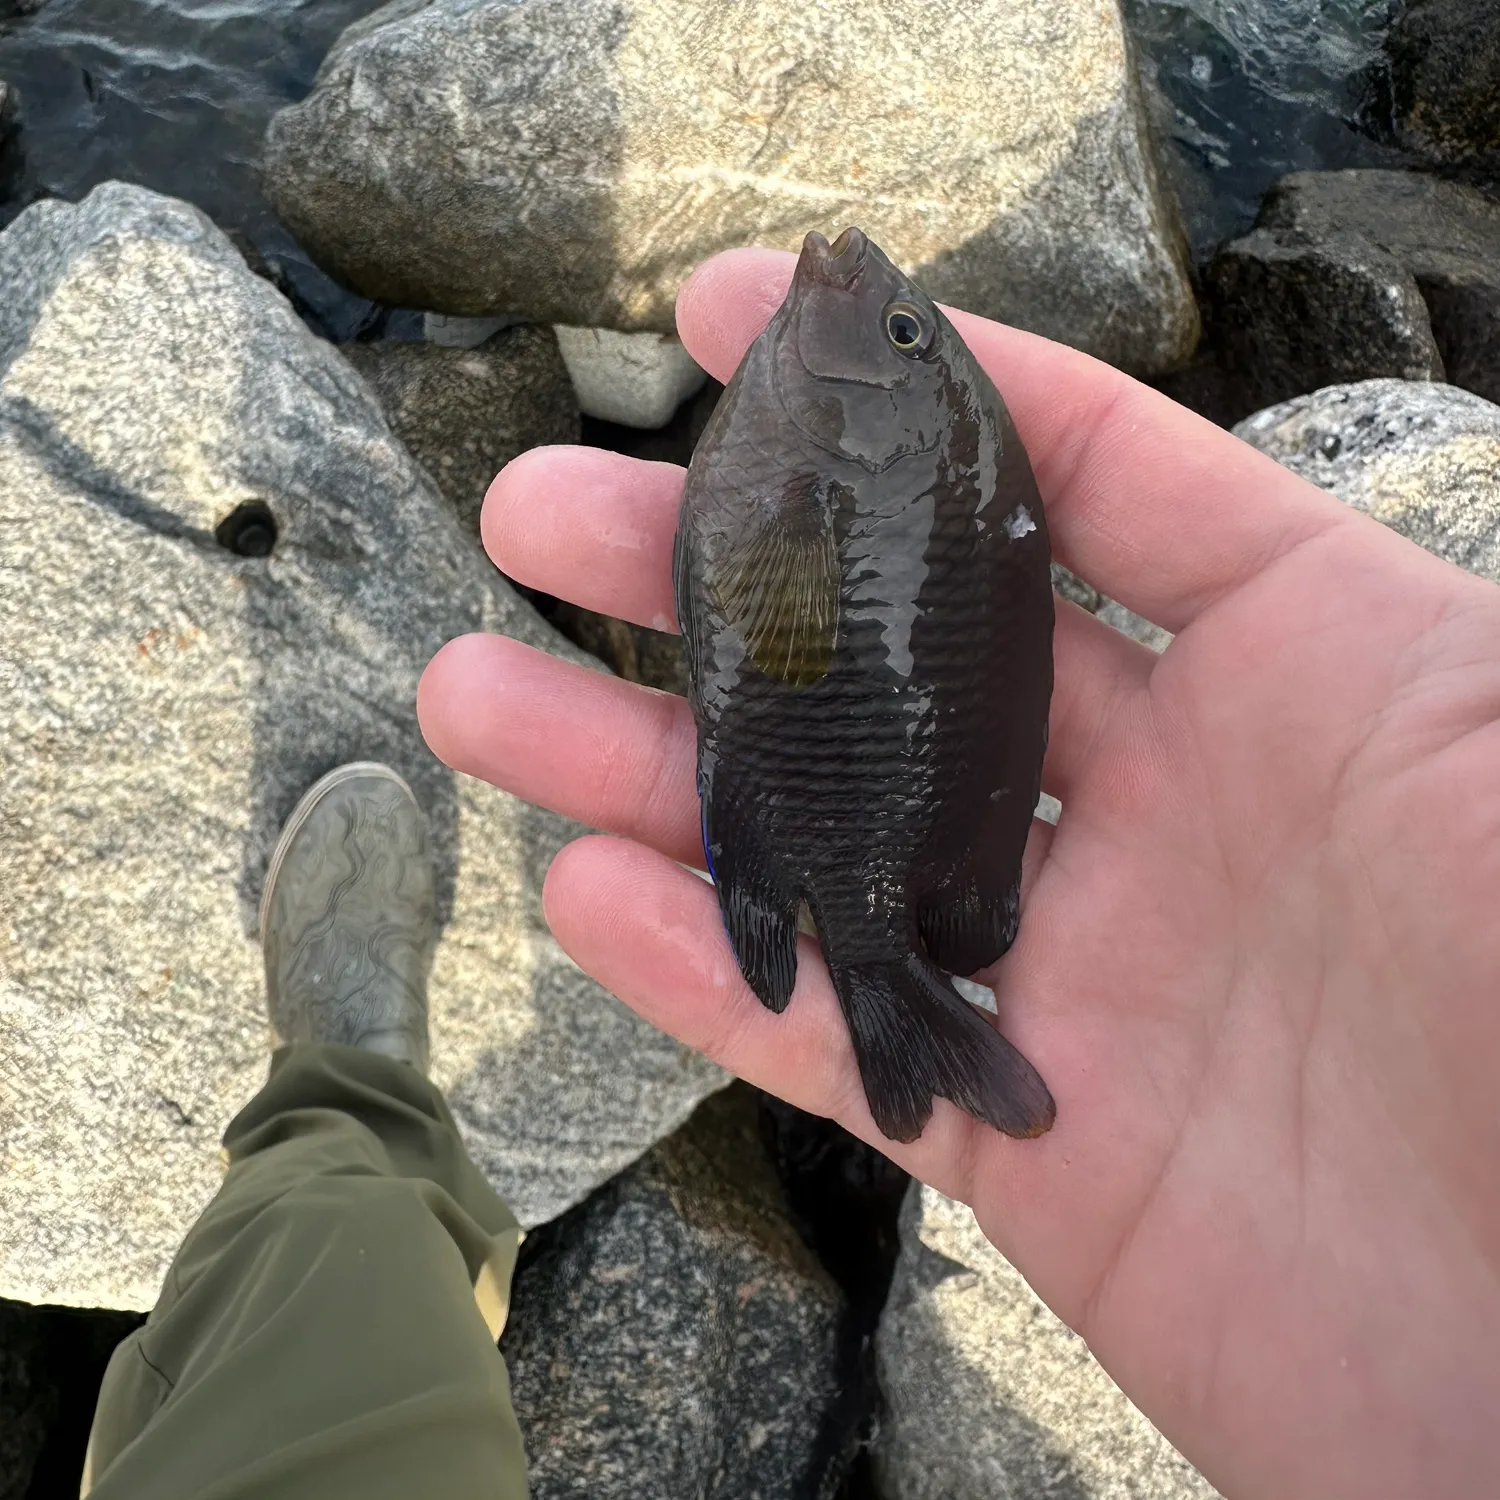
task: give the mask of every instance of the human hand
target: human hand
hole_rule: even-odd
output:
[[[557,856],[545,885],[546,916],[564,949],[643,1016],[753,1082],[846,1127],[943,1192],[972,1204],[983,1229],[1170,1438],[1229,1496],[1474,1497],[1500,1480],[1500,920],[1500,591],[1428,555],[1150,390],[1076,352],[969,315],[949,314],[1004,395],[1033,462],[1059,559],[1120,602],[1178,634],[1161,657],[1059,601],[1051,737],[1043,783],[1064,805],[1059,826],[1032,825],[1018,942],[992,971],[1004,1033],[1036,1064],[1058,1103],[1055,1129],[1038,1141],[1010,1141],[940,1099],[921,1139],[900,1147],[875,1131],[837,1004],[815,945],[803,938],[794,1000],[782,1017],[763,1009],[739,976],[711,889],[676,862],[701,865],[692,719],[682,700],[571,666],[505,638],[469,636],[446,645],[424,675],[418,705],[428,742],[445,762],[614,835],[582,838]],[[589,449],[527,452],[495,480],[483,516],[487,550],[510,576],[580,604],[657,628],[672,628],[670,552],[683,471]],[[678,323],[690,352],[725,380],[786,292],[794,257],[746,250],[710,260],[682,290]]]

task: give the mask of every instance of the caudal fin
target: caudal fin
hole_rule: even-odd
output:
[[[869,1105],[878,1128],[890,1139],[909,1143],[919,1137],[932,1112],[934,1095],[944,1096],[975,1117],[1014,1137],[1033,1137],[1049,1130],[1055,1118],[1055,1103],[1037,1071],[982,1013],[960,996],[947,979],[923,957],[913,954],[878,966],[831,966],[832,977],[851,1035]]]

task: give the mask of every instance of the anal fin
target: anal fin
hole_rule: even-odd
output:
[[[761,840],[754,819],[740,816],[728,799],[710,792],[703,800],[703,835],[706,860],[714,881],[730,943],[743,976],[762,1003],[776,1013],[784,1011],[790,1000],[796,976],[797,917],[801,891],[782,877]]]

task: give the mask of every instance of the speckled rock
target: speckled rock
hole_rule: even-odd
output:
[[[1055,561],[1052,565],[1052,583],[1058,594],[1092,613],[1102,621],[1160,654],[1173,639],[1172,634],[1103,594]]]
[[[1249,410],[1334,384],[1375,377],[1449,381],[1493,400],[1500,399],[1500,206],[1471,188],[1414,172],[1352,170],[1291,174],[1266,195],[1254,232],[1221,250],[1207,272],[1211,325],[1221,362],[1239,383]]]
[[[347,285],[388,304],[476,315],[506,310],[573,326],[670,332],[678,284],[709,253],[750,242],[795,248],[807,230],[857,222],[943,300],[1036,330],[1134,370],[1164,369],[1190,355],[1199,331],[1175,204],[1158,177],[1137,76],[1116,0],[1061,7],[1048,0],[970,0],[958,7],[911,0],[727,3],[723,0],[401,0],[345,33],[308,98],[274,117],[266,142],[267,179],[279,213],[317,260]]]
[[[268,1034],[254,912],[270,847],[299,794],[326,769],[349,758],[385,759],[410,780],[430,819],[444,928],[431,976],[434,1069],[477,1161],[528,1225],[561,1213],[675,1127],[724,1076],[641,1022],[579,972],[552,942],[539,909],[541,875],[573,826],[441,766],[424,747],[413,714],[417,675],[440,643],[464,630],[493,629],[584,661],[505,586],[422,470],[390,432],[369,389],[337,350],[314,338],[199,211],[136,187],[108,183],[78,205],[48,200],[25,211],[0,244],[0,728],[0,1297],[101,1307],[148,1308],[177,1243],[219,1181],[218,1134],[264,1079]]]
[[[1387,38],[1392,80],[1394,124],[1400,144],[1445,170],[1467,178],[1493,192],[1500,191],[1500,33],[1493,0],[1403,0]]]
[[[832,1492],[825,1483],[848,1447],[839,1424],[841,1294],[796,1234],[759,1135],[752,1091],[737,1085],[701,1107],[689,1124],[592,1197],[581,1209],[541,1233],[517,1274],[507,1329],[501,1342],[527,1450],[533,1500],[632,1500],[641,1495],[693,1496],[708,1500],[798,1500]]]
[[[1265,410],[1237,425],[1235,434],[1299,474],[1440,556],[1500,584],[1500,406],[1446,384],[1375,380],[1329,388]]]
[[[456,348],[427,343],[391,341],[343,344],[342,350],[375,391],[391,427],[449,500],[466,528],[477,535],[483,498],[491,481],[504,465],[529,447],[579,441],[579,408],[552,330],[523,324],[496,332],[476,348]]]
[[[1212,1500],[1216,1492],[1131,1403],[1093,1358],[1084,1342],[1055,1317],[981,1233],[970,1209],[914,1182],[901,1218],[902,1249],[877,1341],[877,1362],[887,1410],[874,1451],[878,1491],[887,1500],[1195,1500]]]
[[[558,326],[555,331],[562,356],[572,377],[580,408],[586,415],[637,428],[654,429],[663,427],[682,403],[703,387],[707,377],[675,336],[652,333],[622,333],[606,329]]]

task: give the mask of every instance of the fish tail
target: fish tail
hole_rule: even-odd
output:
[[[944,1096],[972,1115],[1012,1137],[1032,1137],[1048,1131],[1055,1118],[1055,1103],[1038,1072],[981,1011],[963,999],[940,971],[917,953],[883,963],[829,968],[850,1031],[868,1103],[877,1126],[889,1139],[910,1143],[920,1135],[931,1115],[934,1095]]]

